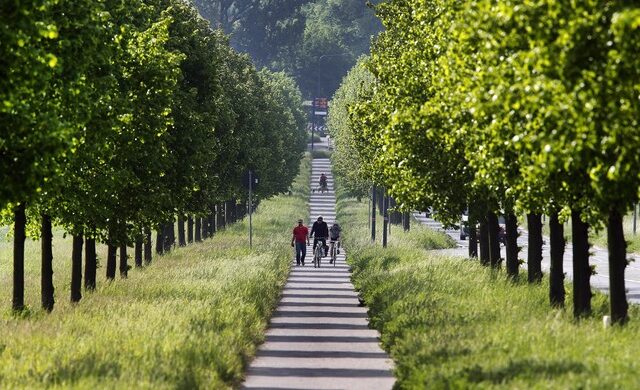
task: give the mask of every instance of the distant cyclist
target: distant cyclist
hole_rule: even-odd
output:
[[[328,189],[327,180],[327,175],[326,177],[325,173],[321,173],[319,180],[319,185],[321,190],[326,190]]]
[[[317,221],[313,223],[312,229],[310,235],[314,237],[313,250],[315,251],[316,245],[317,247],[318,242],[321,242],[323,246],[325,252],[324,256],[327,256],[328,252],[328,247],[326,243],[326,240],[329,235],[328,227],[327,223],[323,221],[323,217],[318,215]]]

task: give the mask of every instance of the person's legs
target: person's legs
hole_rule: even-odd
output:
[[[303,266],[305,265],[306,249],[306,243],[304,242],[300,243],[299,243],[301,251],[301,262]]]
[[[325,258],[328,254],[328,247],[326,243],[326,238],[322,238],[321,240],[323,247],[325,255]]]
[[[299,243],[297,242],[295,243],[296,261],[296,265],[300,265],[300,260],[301,262],[300,256],[300,252]]]
[[[304,259],[305,255],[306,247],[305,243],[296,242],[296,260],[298,265],[303,264],[304,266]]]

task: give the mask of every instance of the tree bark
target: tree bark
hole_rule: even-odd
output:
[[[172,220],[171,222],[164,225],[165,229],[165,233],[164,252],[167,253],[171,251],[172,250],[175,243],[175,230],[174,221]]]
[[[136,268],[138,268],[142,267],[143,263],[143,237],[140,236],[136,238],[135,245],[135,264]]]
[[[165,239],[164,234],[164,229],[165,229],[164,225],[159,225],[156,234],[156,241],[155,250],[158,255],[162,255],[164,251],[164,243]]]
[[[146,264],[147,264],[151,263],[152,259],[152,235],[151,230],[149,227],[145,228],[145,234],[146,236],[144,246],[144,256]]]
[[[563,260],[565,248],[564,227],[559,221],[558,212],[552,212],[549,219],[550,237],[550,288],[549,293],[550,303],[552,307],[564,307],[565,299]]]
[[[200,242],[202,241],[201,234],[201,222],[202,222],[200,217],[196,217],[195,220],[195,240],[196,242]]]
[[[106,271],[106,277],[109,281],[115,279],[116,270],[117,252],[117,248],[111,239],[109,239],[108,246],[107,264]]]
[[[210,238],[214,236],[216,229],[215,218],[215,214],[210,214],[209,217],[209,221],[208,225],[209,229],[208,230],[209,236]]]
[[[591,269],[589,263],[588,224],[582,221],[580,212],[572,210],[572,232],[573,254],[573,291],[574,317],[577,318],[591,314],[591,296],[592,296],[590,284]]]
[[[53,278],[53,263],[52,241],[53,237],[52,232],[52,224],[50,216],[44,214],[42,215],[41,236],[41,302],[43,309],[50,313],[53,309],[55,304]]]
[[[71,302],[75,303],[80,301],[82,297],[81,288],[82,290],[82,257],[83,241],[83,237],[80,233],[79,235],[73,235],[72,263],[71,284]]]
[[[508,213],[505,218],[506,242],[506,267],[508,276],[514,279],[514,280],[518,278],[519,270],[519,265],[518,254],[519,250],[517,240],[519,235],[517,227],[518,227],[517,217],[512,213]]]
[[[410,231],[411,218],[411,214],[409,212],[405,212],[403,215],[403,227],[406,232]]]
[[[128,276],[128,272],[129,268],[128,264],[127,245],[125,244],[121,244],[120,247],[120,259],[119,270],[121,278],[126,279]]]
[[[478,236],[476,227],[475,222],[469,224],[469,258],[477,258],[478,256]]]
[[[208,238],[208,221],[209,221],[207,216],[201,218],[202,224],[201,229],[202,227],[201,236],[203,240],[204,240]]]
[[[500,267],[501,257],[500,259],[501,252],[500,248],[498,216],[493,212],[489,212],[487,215],[488,232],[489,242],[489,253],[490,263],[493,268],[497,268]]]
[[[96,286],[97,259],[96,248],[96,243],[94,238],[87,237],[85,243],[85,276],[84,283],[85,289],[90,291],[95,290]]]
[[[486,266],[490,265],[490,260],[489,237],[489,228],[486,216],[481,219],[480,224],[480,233],[479,237],[480,251],[480,263]]]
[[[187,221],[187,237],[188,243],[193,243],[193,238],[194,240],[193,233],[194,221],[192,216],[190,215],[189,214]]]
[[[13,290],[12,309],[15,311],[22,311],[24,308],[24,252],[26,236],[26,215],[24,202],[15,207],[14,212],[14,234],[13,257]]]
[[[543,244],[542,233],[542,223],[540,214],[527,214],[528,234],[529,232],[528,241],[528,256],[527,260],[528,270],[528,283],[540,283],[542,280],[542,248]]]
[[[185,227],[185,220],[183,216],[179,216],[178,221],[178,240],[179,246],[183,247],[186,246]]]
[[[610,289],[609,293],[611,320],[613,324],[625,324],[628,319],[628,304],[626,296],[624,275],[627,263],[626,256],[626,245],[623,228],[623,217],[617,210],[612,208],[609,213],[607,230],[608,236],[609,267],[610,285]]]

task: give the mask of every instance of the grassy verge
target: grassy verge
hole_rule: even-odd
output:
[[[409,389],[435,388],[637,388],[640,384],[637,374],[640,363],[635,357],[640,347],[640,321],[633,320],[624,328],[603,329],[601,318],[608,310],[606,297],[598,293],[593,301],[594,315],[577,323],[572,319],[571,308],[556,310],[548,308],[548,285],[530,286],[525,283],[515,284],[507,281],[503,273],[494,273],[474,262],[448,258],[428,250],[429,245],[416,245],[410,237],[398,238],[402,233],[395,234],[393,245],[386,249],[369,244],[364,237],[362,216],[368,205],[343,198],[338,206],[338,217],[343,223],[345,245],[348,249],[350,262],[354,270],[354,283],[361,291],[368,305],[371,325],[380,331],[383,346],[390,353],[396,364],[397,387]],[[639,307],[633,306],[630,311],[631,318],[636,319],[640,316]]]
[[[317,150],[317,149],[312,151],[312,156],[314,159],[321,158],[330,158],[332,152],[327,150]]]
[[[67,304],[70,267],[69,251],[55,258],[55,278],[58,303],[53,313],[48,315],[38,310],[38,262],[37,243],[30,242],[27,260],[27,290],[32,312],[23,318],[15,318],[9,314],[10,292],[7,244],[1,248],[2,262],[0,273],[3,288],[0,294],[3,310],[0,322],[0,388],[27,388],[55,386],[85,388],[228,388],[239,385],[247,360],[255,353],[256,345],[263,341],[265,328],[287,277],[291,258],[289,230],[306,206],[309,190],[309,159],[305,158],[291,196],[281,196],[262,202],[254,218],[254,250],[248,250],[247,223],[238,223],[217,234],[213,239],[177,250],[156,259],[152,265],[141,270],[132,270],[128,279],[107,283],[100,279],[97,291],[86,295],[76,307]],[[57,251],[70,247],[68,241],[57,235],[55,243]]]

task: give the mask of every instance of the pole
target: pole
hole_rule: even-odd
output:
[[[371,241],[375,243],[376,227],[376,196],[377,190],[376,185],[372,185],[372,202],[371,223]]]
[[[250,248],[252,248],[252,195],[252,189],[253,181],[252,172],[250,169],[249,174],[249,206],[248,204],[249,210],[249,240]]]
[[[368,196],[368,215],[370,215],[371,211],[371,196]],[[372,219],[368,218],[368,229],[371,229],[371,220]]]
[[[387,248],[387,244],[388,226],[389,225],[388,208],[388,198],[386,193],[386,189],[387,188],[383,187],[383,199],[382,197],[383,205],[383,248]]]
[[[637,214],[638,204],[634,204],[633,224],[633,235],[636,235],[637,219]]]

